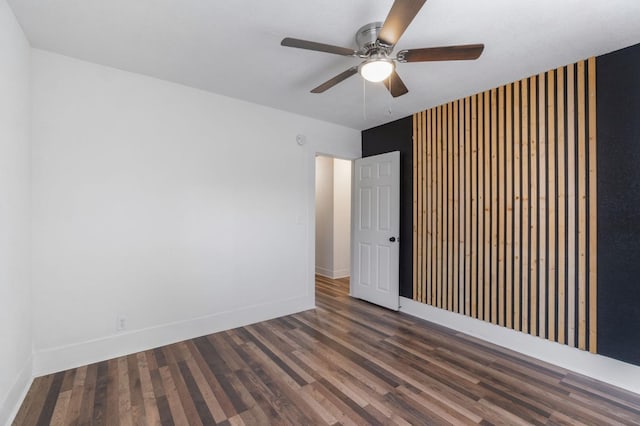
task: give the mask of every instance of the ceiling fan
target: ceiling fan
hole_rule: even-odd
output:
[[[311,90],[311,93],[321,93],[329,89],[353,75],[359,72],[366,80],[374,82],[383,82],[393,97],[397,97],[406,94],[408,90],[396,71],[396,63],[459,60],[470,60],[477,59],[481,54],[484,48],[484,44],[475,44],[413,49],[399,51],[395,58],[390,56],[396,44],[409,25],[427,0],[395,0],[384,23],[376,22],[365,25],[358,30],[355,37],[358,46],[358,50],[288,37],[281,41],[282,46],[298,48],[360,58],[365,59],[360,65],[354,66],[339,74]]]

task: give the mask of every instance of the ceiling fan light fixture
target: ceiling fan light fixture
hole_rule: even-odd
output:
[[[372,82],[379,82],[384,80],[389,77],[394,70],[395,66],[394,62],[390,59],[384,58],[372,58],[362,63],[359,69],[359,71],[363,78]]]

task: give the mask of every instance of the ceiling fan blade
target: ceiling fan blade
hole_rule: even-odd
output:
[[[287,47],[291,47],[315,51],[317,51],[335,54],[346,56],[353,56],[357,53],[352,49],[336,46],[320,43],[304,40],[286,37],[281,41],[281,45]]]
[[[468,45],[464,45],[440,47],[404,50],[397,53],[397,60],[401,62],[414,62],[437,61],[464,60],[470,60],[477,59],[482,53],[484,48],[484,44],[472,44]]]
[[[387,17],[378,35],[378,41],[389,46],[394,46],[425,3],[427,0],[395,0]]]
[[[354,66],[343,72],[339,74],[334,77],[311,90],[311,93],[321,93],[329,89],[351,76],[358,72],[358,67]]]
[[[394,98],[401,96],[409,92],[404,83],[400,77],[394,69],[390,77],[384,80],[383,81],[386,87]]]

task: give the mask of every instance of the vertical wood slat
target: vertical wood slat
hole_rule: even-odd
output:
[[[469,241],[469,233],[471,233],[471,277],[469,283],[471,290],[471,306],[466,307],[466,314],[474,318],[478,318],[478,276],[477,272],[478,268],[478,203],[478,183],[477,179],[478,167],[478,146],[476,137],[477,131],[477,118],[476,114],[477,96],[473,95],[469,101],[471,104],[471,115],[470,119],[471,131],[471,146],[470,150],[471,172],[471,222],[470,231],[466,234],[467,241]],[[469,103],[465,103],[465,117],[469,117]]]
[[[512,120],[512,84],[506,85],[505,101],[506,107],[506,127],[505,131],[506,135],[505,144],[506,166],[505,187],[506,185],[505,199],[506,230],[505,243],[505,271],[506,275],[505,280],[505,290],[506,328],[513,328],[513,268],[514,264],[513,253],[513,221],[514,217],[513,206],[513,188],[514,184],[513,167],[513,146],[515,142],[513,135]]]
[[[529,238],[531,229],[529,224],[530,212],[529,208],[530,202],[530,185],[529,180],[530,164],[529,149],[530,145],[529,122],[529,99],[528,92],[529,86],[527,80],[523,80],[521,86],[521,95],[521,152],[522,184],[522,257],[521,261],[522,279],[522,296],[521,305],[522,315],[521,330],[527,334],[529,331],[529,284],[530,268],[529,264],[530,254]]]
[[[447,301],[446,306],[448,310],[453,310],[452,299],[452,291],[454,274],[453,273],[453,236],[454,218],[453,193],[454,189],[453,184],[453,142],[452,125],[453,121],[452,116],[452,105],[450,102],[447,106],[447,194],[447,220],[448,224],[447,235],[447,270],[448,274],[447,285]]]
[[[588,58],[588,114],[589,128],[588,126],[589,160],[588,176],[589,192],[589,323],[588,327],[589,331],[589,351],[593,353],[597,353],[597,175],[596,106],[596,62],[595,57]]]
[[[498,235],[498,229],[499,225],[498,218],[499,207],[498,182],[498,149],[497,126],[497,118],[498,113],[497,106],[497,93],[496,89],[491,89],[491,148],[491,185],[490,189],[491,193],[491,231],[490,261],[491,273],[490,277],[491,287],[491,322],[495,325],[498,321]]]
[[[549,71],[547,74],[547,125],[548,135],[547,139],[548,155],[548,198],[547,202],[548,210],[548,290],[547,294],[548,298],[547,319],[548,335],[548,339],[552,341],[556,341],[556,299],[556,233],[556,178],[555,151],[556,147],[555,122],[555,104],[554,100],[555,92],[555,71]]]
[[[447,266],[448,274],[447,281],[449,284],[447,287],[447,307],[451,312],[455,312],[454,297],[455,287],[453,284],[456,275],[455,260],[454,234],[456,215],[454,206],[455,188],[455,178],[454,173],[455,159],[455,150],[453,118],[453,102],[447,105],[447,161],[448,165],[447,182],[447,186],[449,190],[447,198],[447,207],[449,211],[448,219],[447,246]]]
[[[515,82],[513,90],[513,174],[514,178],[513,191],[513,262],[513,311],[513,324],[515,330],[521,331],[521,308],[522,304],[521,299],[522,282],[521,267],[521,210],[522,203],[521,182],[521,124],[520,93],[520,82]]]
[[[440,237],[441,259],[439,263],[441,279],[439,285],[438,307],[445,309],[446,299],[447,270],[446,265],[448,251],[446,241],[448,225],[447,198],[447,186],[448,182],[447,165],[447,145],[446,122],[446,104],[442,106],[439,124],[441,127],[441,133],[440,144],[441,158],[440,165],[441,169],[440,184],[441,188],[440,209],[442,216],[441,233]]]
[[[576,314],[575,316],[577,267],[576,250],[576,158],[575,106],[575,67],[571,64],[567,69],[567,173],[568,177],[567,194],[567,217],[568,221],[567,232],[567,279],[568,283],[567,294],[567,341],[570,347],[576,347],[576,340],[575,336],[576,328]]]
[[[464,166],[465,174],[465,232],[464,236],[465,260],[464,302],[464,315],[475,317],[475,308],[472,313],[471,305],[473,293],[473,303],[475,303],[475,293],[471,288],[472,284],[475,283],[475,276],[471,273],[472,263],[472,247],[473,243],[472,232],[472,220],[474,220],[472,213],[473,208],[472,204],[475,200],[472,176],[474,172],[472,165],[473,145],[471,134],[471,128],[470,105],[471,98],[467,97],[464,101],[464,114],[465,136],[464,152],[465,158]]]
[[[476,286],[478,295],[477,305],[478,315],[478,319],[484,319],[484,222],[484,129],[484,119],[483,112],[484,94],[478,94],[477,101],[477,165],[478,180],[477,187],[477,196],[478,200],[476,208],[478,217],[477,228],[477,247],[478,252],[477,259],[477,282]]]
[[[429,268],[427,244],[426,246],[428,228],[427,227],[427,195],[425,187],[427,180],[426,176],[427,172],[427,138],[426,113],[424,110],[421,114],[421,120],[423,125],[422,138],[422,155],[423,159],[422,166],[422,178],[421,182],[422,192],[422,225],[423,231],[421,243],[423,248],[423,264],[421,265],[422,273],[422,279],[420,287],[421,289],[421,296],[420,301],[425,304],[426,280],[427,272]]]
[[[597,226],[595,61],[591,59],[427,110],[414,116],[414,180],[414,240],[413,292],[416,300],[545,338],[597,352]]]
[[[442,213],[443,219],[442,244],[443,258],[442,266],[443,270],[442,287],[441,308],[448,309],[447,300],[450,268],[447,266],[449,251],[448,238],[450,218],[449,199],[449,187],[450,183],[449,176],[449,157],[448,122],[448,105],[444,104],[442,114],[442,132],[443,136],[442,143],[442,159],[443,169],[442,173],[443,191],[442,201],[443,207]]]
[[[432,183],[432,134],[431,130],[432,126],[431,115],[431,111],[426,111],[426,128],[424,129],[426,134],[426,148],[427,152],[426,159],[426,185],[424,189],[427,204],[426,213],[426,224],[427,228],[425,244],[426,244],[426,273],[424,291],[421,300],[422,303],[430,303],[432,268],[431,256],[432,246],[432,216],[433,212],[432,207],[431,187]]]
[[[438,211],[437,218],[437,260],[436,264],[438,269],[435,299],[435,307],[441,307],[442,283],[443,276],[442,265],[442,224],[443,220],[442,189],[442,145],[442,127],[441,123],[442,113],[442,106],[437,106],[437,123],[436,127],[437,131],[437,174],[436,178],[438,183],[437,186],[437,207]]]
[[[558,238],[557,255],[558,279],[557,283],[558,295],[557,329],[558,327],[557,340],[559,343],[564,344],[566,340],[565,328],[566,320],[565,322],[566,280],[565,281],[566,273],[565,243],[566,233],[566,201],[565,178],[566,157],[565,152],[565,125],[564,96],[565,92],[564,79],[564,68],[558,68],[557,73],[557,147],[558,169],[558,190],[557,197],[558,205],[557,210],[558,226],[557,230]]]
[[[451,126],[453,133],[453,236],[452,240],[453,246],[453,259],[452,264],[453,270],[452,297],[453,301],[452,312],[459,312],[459,300],[458,296],[459,290],[459,235],[458,237],[459,229],[459,138],[458,134],[459,126],[458,107],[459,101],[452,102],[453,110],[453,122]]]
[[[417,138],[419,126],[417,118],[418,114],[413,114],[413,300],[420,300],[418,297],[418,287],[420,284],[418,277],[418,268],[420,268],[420,264],[418,260],[418,239],[420,238],[420,234],[418,231],[418,155],[418,143]]]
[[[457,306],[455,312],[459,313],[464,312],[464,227],[464,171],[464,99],[455,101],[454,117],[458,128],[453,130],[457,136],[457,156],[455,156],[457,165],[457,169],[455,177],[457,182],[456,189],[456,197],[453,201],[457,203],[457,229],[454,241],[456,249],[456,257],[457,263],[454,267],[456,284],[454,296]]]
[[[505,93],[504,86],[501,86],[498,90],[498,124],[497,155],[495,155],[498,167],[497,173],[498,221],[497,259],[498,283],[498,324],[504,327],[505,323],[505,225],[505,180],[506,176],[505,171],[505,103],[504,97]]]
[[[586,269],[586,181],[585,145],[586,143],[585,120],[585,71],[584,62],[582,61],[577,63],[577,106],[578,112],[577,116],[578,120],[578,345],[579,349],[586,349],[586,280],[587,276]]]
[[[418,243],[417,248],[417,258],[418,262],[416,275],[417,277],[417,296],[418,300],[421,300],[422,275],[422,264],[423,266],[422,251],[423,248],[419,242],[422,240],[422,214],[421,216],[422,209],[422,190],[421,186],[422,178],[422,163],[423,159],[421,154],[422,150],[422,129],[421,114],[418,112],[417,117],[418,126],[417,133],[417,150],[418,154],[417,169],[417,179],[418,185],[417,198],[417,208],[416,210],[418,214],[417,227],[417,239]]]
[[[458,168],[459,176],[459,230],[458,253],[460,273],[459,274],[459,313],[465,313],[465,308],[467,296],[467,289],[466,284],[469,271],[467,267],[466,246],[468,246],[470,240],[465,238],[468,227],[466,222],[467,212],[469,208],[467,199],[470,196],[466,193],[471,190],[467,182],[467,177],[470,172],[470,166],[467,162],[467,158],[466,154],[470,141],[470,137],[466,134],[465,117],[464,113],[465,103],[465,99],[461,99],[458,104],[459,118],[459,164]]]
[[[537,95],[537,77],[530,77],[530,98],[530,109],[529,107],[530,119],[529,124],[530,136],[529,140],[531,161],[530,168],[530,243],[530,291],[529,308],[530,314],[529,318],[530,332],[534,336],[538,335],[537,319],[538,301],[537,295],[538,287],[538,229],[537,224],[538,188],[538,162],[537,109],[536,105]]]
[[[470,132],[466,124],[465,106],[469,98],[461,99],[459,107],[460,131],[459,141],[460,161],[459,169],[460,181],[460,199],[461,207],[459,243],[460,269],[460,304],[459,308],[460,312],[466,315],[471,315],[466,309],[470,295],[470,276],[470,252],[468,248],[470,245],[470,236],[468,239],[466,234],[470,233],[470,201],[471,197],[470,178],[471,167],[470,162],[470,158],[467,154],[470,150],[471,139]]]
[[[422,257],[424,260],[424,266],[422,269],[422,281],[421,285],[422,289],[421,302],[426,304],[427,281],[431,267],[428,258],[429,252],[427,243],[429,212],[429,198],[427,188],[429,170],[428,157],[428,150],[429,138],[427,122],[427,112],[422,110],[422,124],[424,128],[422,131],[422,166],[424,169],[422,172],[422,190],[423,194],[422,199]]]
[[[422,133],[422,157],[423,155],[422,168],[421,196],[423,202],[421,219],[423,230],[422,240],[418,243],[423,246],[423,264],[421,265],[422,273],[422,280],[420,284],[421,290],[421,297],[417,300],[422,303],[426,303],[426,292],[428,280],[428,273],[430,270],[430,263],[428,258],[429,254],[429,247],[427,243],[429,235],[429,230],[428,223],[430,212],[428,208],[428,173],[429,169],[428,164],[429,155],[428,144],[429,140],[427,130],[429,128],[427,111],[421,111]]]
[[[445,219],[444,214],[444,206],[443,201],[444,191],[443,187],[445,182],[444,177],[443,148],[444,144],[443,117],[443,107],[438,107],[437,118],[437,149],[438,151],[437,168],[438,214],[438,235],[437,258],[438,276],[436,298],[436,307],[442,307],[442,297],[444,273],[443,264],[443,246],[442,242],[444,229],[443,227]]]
[[[430,301],[431,305],[435,306],[435,299],[438,267],[437,269],[437,218],[438,214],[437,195],[437,190],[436,186],[437,178],[437,138],[437,120],[436,109],[432,108],[430,111],[431,115],[431,122],[433,125],[431,130],[432,144],[431,180],[431,188],[430,188],[432,208],[432,218],[431,216],[432,230],[431,259],[432,267]]]
[[[545,74],[539,75],[538,90],[538,106],[539,110],[538,119],[538,168],[539,172],[538,177],[538,232],[538,284],[538,304],[539,312],[538,319],[539,323],[538,328],[538,336],[546,339],[546,279],[547,265],[546,261],[547,245],[547,190],[546,192],[547,181],[546,177],[547,167],[546,118],[546,106],[545,102],[546,88]]]
[[[448,147],[447,118],[447,104],[442,105],[442,291],[440,301],[440,307],[447,310],[447,291],[449,274],[452,268],[447,268],[447,264],[449,251],[449,246],[447,243],[447,239],[449,228],[449,220],[451,219],[448,208],[449,204],[449,192],[448,177],[449,179],[448,156],[449,152]]]
[[[491,195],[490,191],[491,187],[491,179],[490,175],[491,171],[490,128],[490,96],[488,91],[484,97],[484,125],[483,129],[484,133],[483,139],[484,143],[484,218],[484,279],[483,287],[484,297],[484,317],[486,321],[491,321],[490,309],[491,305],[490,301],[491,279],[491,263],[490,259],[491,247]]]
[[[418,251],[419,258],[422,259],[422,263],[419,267],[418,275],[420,278],[418,288],[418,300],[422,300],[422,294],[424,282],[426,265],[427,263],[424,257],[424,246],[422,243],[422,238],[424,234],[424,202],[426,195],[423,189],[425,169],[424,168],[424,125],[422,111],[418,115],[419,124],[418,125],[418,154],[419,158],[418,163],[419,170],[418,185],[418,192],[420,193],[418,202],[419,206],[418,211],[419,216],[418,225],[419,232]]]

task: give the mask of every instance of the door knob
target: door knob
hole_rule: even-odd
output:
[[[391,242],[395,242],[396,240],[396,238],[392,236],[392,237],[389,238],[390,243]]]

